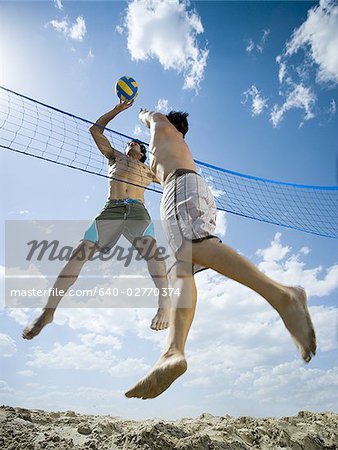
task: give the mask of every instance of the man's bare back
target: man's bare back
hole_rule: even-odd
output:
[[[140,120],[144,122],[148,127],[150,124],[151,138],[149,146],[149,152],[150,168],[155,174],[157,178],[163,185],[168,175],[176,169],[179,168],[194,170],[196,171],[196,166],[189,148],[184,139],[182,133],[178,131],[169,121],[165,115],[158,113],[154,113],[153,116],[156,120],[149,120],[149,112],[146,110],[141,110],[140,115]]]

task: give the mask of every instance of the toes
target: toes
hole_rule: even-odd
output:
[[[27,330],[28,331],[24,330],[22,333],[22,338],[25,339],[30,340],[32,338],[31,331]]]
[[[153,323],[152,322],[151,328],[152,330],[157,331],[159,330],[159,327],[157,322]]]
[[[305,358],[304,359],[305,363],[307,363],[307,364],[311,361],[312,357],[313,356],[309,355]]]
[[[128,398],[130,398],[135,397],[134,393],[134,389],[130,389],[130,390],[125,392],[124,395]]]
[[[163,330],[169,327],[169,322],[167,321],[163,321],[153,320],[150,327],[152,330],[159,331]]]
[[[301,355],[305,363],[309,363],[311,360],[314,355],[315,357],[315,351],[313,351],[310,349],[304,349],[302,350],[301,351]]]
[[[164,329],[168,328],[168,322],[164,322],[166,321],[162,322],[161,322],[160,326],[160,330],[164,330]]]

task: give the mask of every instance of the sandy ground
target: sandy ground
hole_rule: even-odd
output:
[[[164,421],[155,419],[142,421],[125,420],[119,417],[77,414],[73,411],[61,412],[50,412],[0,406],[0,448],[6,450],[102,450],[193,450],[242,450],[246,449],[281,450],[338,450],[338,414],[330,413],[314,413],[302,411],[295,417],[257,419],[249,417],[234,418],[229,416],[213,416],[206,413],[195,419],[182,419],[175,421]]]

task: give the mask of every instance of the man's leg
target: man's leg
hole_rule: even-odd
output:
[[[134,240],[134,246],[138,251],[146,260],[148,267],[149,274],[150,274],[156,287],[159,291],[158,310],[151,323],[151,328],[154,330],[162,330],[169,327],[170,303],[170,299],[168,295],[168,284],[166,272],[166,266],[164,260],[156,256],[158,250],[156,242],[151,236],[147,236]]]
[[[60,273],[53,287],[52,293],[41,313],[32,323],[23,330],[22,337],[25,339],[31,339],[38,335],[45,326],[53,321],[54,313],[63,296],[56,294],[62,290],[65,294],[71,285],[75,283],[82,268],[86,261],[90,259],[96,250],[95,245],[89,241],[82,241],[74,251],[70,259]]]
[[[171,278],[171,286],[180,294],[171,296],[170,330],[166,347],[160,358],[151,371],[132,388],[124,394],[129,398],[134,397],[146,399],[156,397],[166,390],[173,382],[187,370],[187,363],[184,356],[185,343],[193,320],[196,306],[197,293],[194,278],[191,274],[191,264],[181,263],[178,269],[181,273],[186,265],[186,276],[179,275]]]
[[[264,297],[278,312],[300,351],[304,361],[309,362],[316,349],[316,342],[315,333],[307,307],[306,295],[303,289],[284,286],[272,280],[260,271],[254,265],[228,246],[219,243],[215,238],[192,244],[192,258],[194,263],[209,267],[226,276],[252,289]],[[193,277],[174,279],[174,287],[180,287],[180,295],[174,304],[175,297],[172,301],[173,305],[170,320],[170,331],[166,350],[152,370],[131,389],[124,394],[128,397],[153,398],[160,394],[170,386],[172,382],[185,372],[187,366],[184,356],[185,344],[194,315],[196,302],[196,290]],[[191,307],[186,307],[190,298],[192,299]]]
[[[268,277],[249,261],[231,248],[217,241],[217,239],[209,239],[201,242],[192,244],[192,259],[194,263],[211,268],[220,273],[252,289],[266,299],[274,309],[278,312],[296,344],[305,362],[309,362],[316,351],[316,341],[314,329],[307,306],[307,300],[305,291],[301,288],[284,286]]]

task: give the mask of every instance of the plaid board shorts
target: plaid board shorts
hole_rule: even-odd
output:
[[[189,241],[193,243],[202,241],[206,239],[215,238],[220,241],[218,237],[214,235],[216,224],[217,209],[212,192],[203,178],[193,170],[185,169],[175,169],[166,179],[161,204],[161,216],[162,222],[172,255],[170,260],[168,273],[173,268],[179,259],[179,252],[185,242]],[[192,268],[192,273],[196,273],[207,268],[193,263]]]

